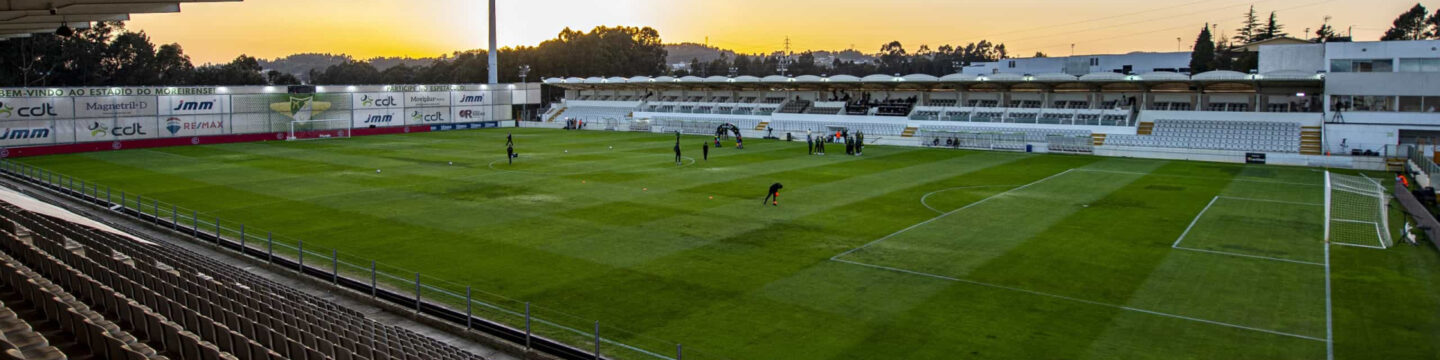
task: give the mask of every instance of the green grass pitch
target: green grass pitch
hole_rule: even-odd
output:
[[[508,165],[503,154],[506,130],[427,133],[306,142],[269,142],[92,153],[20,159],[24,163],[245,224],[253,234],[266,230],[356,259],[375,259],[399,275],[413,272],[467,286],[509,310],[531,301],[540,317],[587,332],[597,319],[608,338],[668,357],[683,342],[687,359],[1326,359],[1332,344],[1334,359],[1440,358],[1440,255],[1432,248],[1403,245],[1385,250],[1325,245],[1322,169],[872,146],[860,157],[845,156],[836,144],[828,156],[806,156],[803,143],[751,140],[746,149],[712,148],[709,161],[699,159],[702,137],[684,137],[685,164],[673,163],[674,135],[517,129],[514,134],[520,158]],[[779,207],[761,205],[767,186],[784,182]],[[645,356],[607,343],[606,352],[635,359]],[[513,325],[514,314],[492,314]]]

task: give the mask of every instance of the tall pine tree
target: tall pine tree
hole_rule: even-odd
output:
[[[1407,40],[1419,40],[1424,38],[1427,28],[1427,17],[1428,13],[1424,6],[1418,3],[1406,12],[1401,14],[1394,20],[1392,28],[1385,33],[1381,40],[1384,41]]]
[[[1253,4],[1247,12],[1240,28],[1236,30],[1238,32],[1234,37],[1235,42],[1239,44],[1245,44],[1255,41],[1257,36],[1261,34],[1261,25],[1256,13]]]
[[[1196,74],[1213,70],[1216,56],[1215,51],[1215,43],[1207,23],[1198,36],[1192,52],[1192,58],[1190,62],[1190,70],[1192,74]]]
[[[1276,12],[1272,11],[1263,30],[1256,39],[1258,41],[1287,36],[1289,34],[1283,33],[1283,25],[1279,24]]]

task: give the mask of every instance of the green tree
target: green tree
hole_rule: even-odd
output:
[[[1284,26],[1278,22],[1277,13],[1272,11],[1261,33],[1256,40],[1265,40],[1275,38],[1289,36],[1283,30]]]
[[[1440,39],[1440,9],[1437,9],[1435,13],[1429,17],[1426,21],[1426,26],[1428,30],[1425,35],[1426,38],[1433,39]]]
[[[189,57],[185,55],[180,45],[176,44],[167,44],[160,47],[156,52],[156,71],[159,76],[159,84],[174,86],[191,84],[195,76],[195,69]]]
[[[268,84],[273,85],[300,85],[301,81],[297,77],[292,74],[274,70],[270,70],[265,72]]]
[[[108,83],[112,85],[131,86],[160,85],[160,77],[155,49],[147,35],[142,33],[125,32],[116,37],[109,45],[101,61],[105,77],[109,79]]]
[[[1428,13],[1424,6],[1417,3],[1414,7],[1398,16],[1394,21],[1392,27],[1384,35],[1380,40],[1384,41],[1407,40],[1417,40],[1424,39],[1427,28],[1427,17]]]
[[[1197,37],[1189,66],[1192,74],[1196,74],[1213,70],[1216,62],[1216,52],[1215,43],[1211,34],[1209,25],[1207,24]]]
[[[1253,5],[1252,5],[1245,15],[1240,28],[1236,30],[1237,32],[1233,39],[1240,44],[1244,44],[1256,41],[1258,36],[1262,33],[1261,25]]]

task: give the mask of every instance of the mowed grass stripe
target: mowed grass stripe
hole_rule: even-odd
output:
[[[630,256],[650,257],[651,253],[665,255],[636,261],[633,266],[554,287],[555,295],[542,297],[569,297],[587,293],[586,289],[598,292],[614,291],[659,282],[667,278],[686,282],[690,286],[737,292],[751,292],[802,267],[824,262],[825,248],[815,248],[815,241],[821,241],[827,234],[820,228],[801,225],[792,220],[807,217],[824,217],[828,211],[842,210],[873,198],[886,197],[887,193],[872,193],[865,196],[821,196],[838,188],[851,187],[866,187],[879,182],[887,182],[900,186],[962,175],[967,172],[994,167],[1021,158],[1013,155],[980,153],[937,163],[925,162],[885,172],[873,173],[790,191],[786,201],[803,205],[782,205],[782,209],[759,207],[758,198],[722,206],[738,212],[745,212],[763,209],[774,215],[770,220],[732,223],[712,231],[717,240],[699,242],[666,254],[667,248],[653,249],[636,248]],[[712,297],[705,301],[653,304],[648,307],[667,314],[681,314],[706,308],[705,303],[729,303],[734,298]],[[744,257],[764,265],[743,268],[723,267],[724,263]],[[571,305],[600,313],[616,311],[609,307],[588,308],[599,304],[582,301]],[[655,319],[662,322],[632,326],[632,330],[644,330],[666,324],[670,319]],[[786,250],[792,246],[800,246],[794,252]],[[622,239],[610,239],[612,246]]]

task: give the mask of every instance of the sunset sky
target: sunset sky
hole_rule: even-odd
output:
[[[1263,17],[1276,10],[1286,31],[1294,35],[1319,26],[1326,15],[1332,16],[1331,24],[1342,31],[1352,26],[1356,40],[1376,40],[1397,15],[1415,4],[1414,0],[1017,0],[993,1],[928,0],[604,0],[499,0],[500,45],[532,45],[555,36],[564,27],[587,30],[598,25],[650,26],[659,30],[666,43],[697,42],[747,52],[767,52],[783,49],[787,34],[795,50],[855,49],[874,53],[884,42],[899,40],[912,50],[922,45],[960,44],[986,39],[1007,44],[1013,55],[1029,56],[1040,50],[1054,56],[1069,55],[1072,42],[1077,54],[1177,50],[1177,36],[1187,51],[1203,23],[1218,23],[1224,32],[1232,35],[1246,7],[1253,4]],[[431,56],[486,46],[486,2],[482,0],[248,0],[236,3],[183,4],[182,14],[135,15],[128,27],[145,31],[158,43],[179,42],[196,63],[225,62],[242,53],[266,59],[301,52],[347,53],[361,59],[377,56]]]

